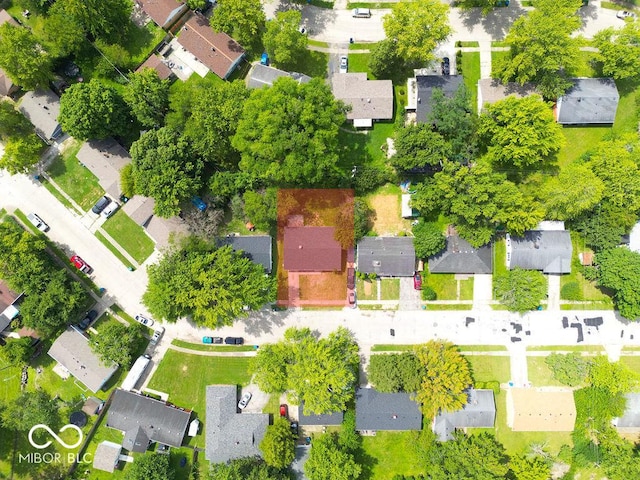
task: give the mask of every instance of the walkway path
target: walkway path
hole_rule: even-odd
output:
[[[475,274],[474,277],[473,300],[473,310],[491,310],[491,305],[493,302],[492,279],[492,275],[488,274]]]
[[[546,275],[548,280],[548,289],[547,310],[558,311],[560,310],[560,275],[548,274],[550,275]]]
[[[491,78],[492,62],[492,51],[494,51],[491,45],[491,41],[479,41],[480,63],[480,78],[482,79]]]

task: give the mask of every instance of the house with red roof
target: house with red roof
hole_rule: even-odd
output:
[[[291,272],[318,272],[341,271],[342,249],[340,244],[335,238],[335,227],[301,226],[303,227],[284,227],[284,268]]]

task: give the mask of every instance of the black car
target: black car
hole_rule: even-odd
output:
[[[212,343],[215,344],[222,344],[223,342],[223,338],[221,337],[212,337]]]
[[[230,345],[241,345],[244,343],[244,339],[241,337],[227,337],[224,339],[224,343]]]
[[[107,206],[111,201],[107,196],[103,196],[94,206],[91,211],[96,214],[100,214]]]
[[[95,319],[97,317],[98,313],[96,310],[92,310],[88,312],[87,313],[83,319],[79,322],[78,327],[82,330],[86,330]]]
[[[442,70],[442,75],[450,75],[450,61],[448,57],[444,57],[442,60],[441,66]]]
[[[298,422],[294,422],[296,421],[290,423],[290,427],[293,434],[297,437],[299,433],[299,426]]]

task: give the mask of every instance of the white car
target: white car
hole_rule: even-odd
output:
[[[348,60],[347,56],[341,56],[340,58],[340,62],[339,73],[347,73],[348,69]]]
[[[238,409],[242,410],[247,407],[248,404],[252,397],[252,395],[250,392],[246,392],[241,398],[238,404]]]
[[[119,207],[119,203],[112,201],[112,202],[107,205],[107,207],[100,213],[106,218],[108,218],[114,214]]]
[[[153,326],[154,322],[153,320],[146,317],[140,314],[135,316],[135,320],[140,323],[148,327],[149,327]]]
[[[636,16],[636,14],[632,12],[626,11],[618,11],[616,15],[617,18],[622,19],[631,18],[635,18]]]
[[[38,215],[34,213],[31,213],[27,215],[27,219],[38,229],[43,232],[47,232],[50,228]]]
[[[154,346],[157,344],[164,333],[165,330],[164,327],[160,326],[154,332],[150,342],[151,345]]]

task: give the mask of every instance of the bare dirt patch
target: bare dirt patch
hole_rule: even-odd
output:
[[[401,217],[401,195],[385,194],[372,195],[368,200],[370,207],[374,210],[375,214],[373,221],[373,229],[379,236],[390,235],[396,235],[402,231],[409,232],[411,226],[410,221],[406,220]]]

